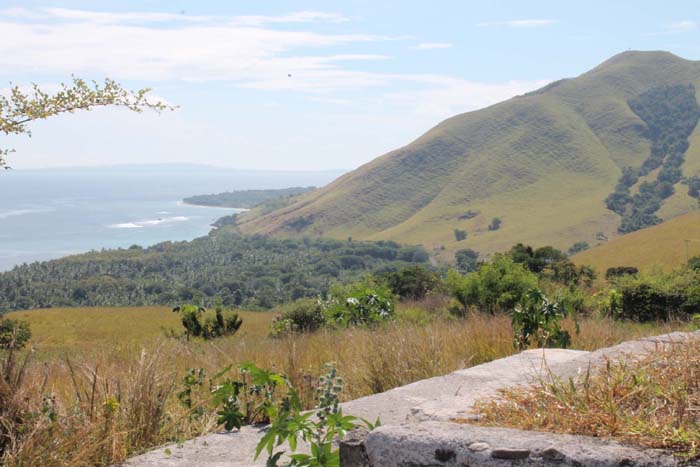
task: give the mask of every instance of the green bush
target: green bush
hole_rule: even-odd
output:
[[[514,332],[514,344],[517,349],[522,350],[529,348],[534,342],[537,347],[558,348],[566,348],[570,345],[571,339],[570,333],[560,327],[560,320],[567,316],[566,308],[557,302],[550,302],[543,292],[537,289],[532,289],[527,292],[512,312],[512,324]]]
[[[537,275],[525,269],[524,265],[516,263],[509,255],[496,254],[490,262],[482,264],[477,271],[464,275],[455,270],[449,270],[447,280],[451,295],[462,305],[462,313],[472,306],[492,313],[497,311],[513,309],[517,303],[521,301],[527,291],[537,287],[538,283]]]
[[[584,241],[580,241],[575,243],[568,249],[568,254],[571,256],[586,250],[590,248],[590,246],[588,242]]]
[[[456,241],[462,241],[466,239],[468,234],[466,230],[460,229],[454,229],[454,234]]]
[[[275,320],[272,325],[272,335],[276,336],[290,332],[313,332],[319,329],[325,325],[325,318],[324,314],[323,303],[317,299],[303,299],[295,302],[287,307],[280,317]]]
[[[464,249],[456,252],[455,257],[456,265],[458,270],[463,273],[467,273],[475,271],[477,268],[479,263],[478,262],[479,254],[475,250],[469,249]]]
[[[184,333],[189,341],[190,336],[195,337],[201,337],[207,340],[235,334],[241,326],[242,322],[237,313],[229,312],[225,314],[221,307],[217,307],[215,313],[215,317],[209,317],[202,323],[200,318],[206,310],[204,307],[188,304],[184,304],[177,307],[173,308],[173,312],[181,313],[181,320],[182,324],[185,329]]]
[[[377,274],[377,280],[387,285],[391,290],[393,294],[401,298],[406,298],[416,300],[420,300],[432,293],[440,291],[442,287],[442,281],[437,273],[419,265],[408,267],[395,271],[391,271]]]
[[[0,349],[5,350],[18,350],[24,347],[31,337],[31,331],[28,323],[24,321],[20,321],[8,319],[0,318]]]
[[[700,271],[689,269],[683,269],[668,273],[640,274],[619,277],[615,282],[616,289],[621,293],[620,309],[616,317],[643,322],[650,321],[678,319],[686,319],[696,313],[700,312]]]
[[[394,297],[388,287],[367,280],[347,285],[336,284],[330,288],[329,298],[324,304],[324,313],[326,324],[331,326],[338,327],[360,326],[377,324],[381,322],[392,320],[395,316]]]

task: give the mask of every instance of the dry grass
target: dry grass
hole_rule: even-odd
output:
[[[307,404],[311,404],[314,383],[326,362],[335,362],[346,383],[344,399],[352,399],[506,356],[514,352],[509,317],[503,316],[473,315],[465,319],[448,319],[439,304],[412,304],[399,307],[399,321],[376,329],[348,329],[274,339],[267,337],[268,325],[274,313],[241,313],[245,322],[238,335],[212,342],[196,341],[188,342],[165,338],[161,329],[161,321],[177,322],[177,317],[166,309],[83,309],[43,310],[12,314],[13,318],[24,317],[32,323],[34,335],[32,345],[40,346],[24,375],[24,383],[13,395],[14,403],[21,408],[25,431],[10,433],[5,462],[12,466],[40,465],[75,466],[104,465],[165,442],[186,439],[216,428],[213,413],[192,421],[175,395],[187,368],[203,368],[209,376],[228,365],[250,361],[261,367],[274,369],[287,375],[301,392]],[[671,324],[656,326],[619,323],[604,319],[584,319],[581,323],[581,334],[573,338],[573,347],[585,349],[599,348],[643,335],[657,334],[683,326]],[[54,411],[58,421],[52,422],[49,417]]]
[[[638,360],[610,362],[604,367],[584,375],[576,381],[562,381],[551,377],[530,388],[515,388],[503,392],[503,399],[481,403],[476,407],[481,416],[480,423],[524,429],[593,436],[613,439],[645,447],[671,450],[678,455],[691,460],[700,459],[700,343],[692,342],[661,349]]]

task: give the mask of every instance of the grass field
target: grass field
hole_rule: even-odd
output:
[[[700,212],[695,211],[669,220],[661,224],[622,236],[611,241],[577,254],[572,258],[575,263],[594,266],[601,276],[609,267],[624,266],[634,266],[642,270],[649,271],[656,268],[668,271],[686,264],[688,257],[700,255]],[[686,250],[686,239],[688,241]]]
[[[216,429],[215,414],[209,410],[202,418],[192,419],[176,397],[187,368],[203,368],[209,377],[228,365],[248,362],[286,374],[299,390],[306,406],[313,406],[315,383],[326,362],[335,362],[345,381],[344,400],[352,399],[506,356],[514,352],[510,320],[508,316],[477,314],[463,319],[449,318],[444,310],[421,303],[400,305],[398,321],[373,329],[358,328],[335,331],[328,330],[278,339],[268,337],[268,326],[275,313],[240,312],[244,322],[237,335],[208,342],[197,340],[189,341],[165,337],[163,328],[177,329],[178,317],[167,308],[145,308],[53,309],[11,313],[8,317],[29,320],[33,329],[31,345],[35,350],[26,368],[22,386],[10,395],[15,403],[41,413],[48,399],[65,429],[56,431],[44,418],[39,417],[29,435],[13,434],[20,440],[6,457],[7,466],[34,465],[87,466],[109,464],[146,449],[170,441],[186,439]],[[582,318],[581,333],[573,336],[573,348],[594,349],[634,338],[687,328],[685,323],[637,324],[598,318]],[[111,401],[119,401],[116,411],[104,409]],[[573,331],[574,324],[569,320],[565,326]]]
[[[139,349],[155,340],[162,339],[166,334],[166,330],[181,331],[180,315],[165,307],[112,308],[108,307],[97,307],[93,308],[56,308],[37,310],[12,312],[6,316],[13,319],[21,319],[30,323],[33,334],[32,344],[36,347],[40,358],[66,354],[88,354],[92,352],[101,352],[105,349],[116,351]],[[265,337],[269,332],[269,325],[277,314],[273,313],[238,311],[244,323],[240,333],[235,338],[240,339],[257,339]]]

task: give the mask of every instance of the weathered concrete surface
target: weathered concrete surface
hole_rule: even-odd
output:
[[[368,434],[364,445],[369,463],[360,464],[346,463],[342,467],[390,467],[409,466],[413,467],[456,466],[561,466],[614,467],[625,466],[677,466],[674,458],[655,451],[642,452],[615,442],[587,437],[525,431],[502,428],[490,428],[441,422],[425,422],[381,427]],[[342,445],[341,452],[346,449]]]
[[[534,350],[430,379],[423,380],[379,394],[362,398],[342,404],[345,413],[363,417],[373,421],[379,416],[384,426],[433,421],[444,421],[467,416],[475,400],[498,395],[498,389],[510,386],[530,384],[534,379],[550,374],[565,377],[572,376],[592,365],[600,364],[606,359],[628,354],[638,355],[672,343],[700,337],[700,333],[676,333],[624,343],[617,346],[592,352],[556,349]],[[130,459],[122,465],[132,467],[177,467],[181,466],[212,467],[265,465],[264,459],[253,462],[254,451],[261,434],[260,428],[245,427],[239,432],[210,434],[185,443],[181,446],[170,445]]]

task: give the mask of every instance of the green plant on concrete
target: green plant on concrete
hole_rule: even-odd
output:
[[[188,304],[184,304],[173,308],[173,312],[181,313],[181,317],[182,324],[185,329],[185,336],[189,340],[190,336],[195,337],[201,337],[207,340],[235,334],[241,326],[242,322],[237,313],[229,312],[225,313],[221,307],[216,308],[214,317],[209,317],[202,323],[201,316],[207,311],[204,307]]]
[[[512,324],[514,332],[514,341],[515,347],[521,350],[527,349],[534,343],[537,347],[566,348],[571,344],[571,337],[569,332],[561,328],[560,320],[566,316],[566,309],[558,303],[552,302],[538,289],[532,289],[524,296],[522,300],[514,309],[512,313]]]
[[[342,437],[349,431],[359,426],[364,426],[371,430],[380,424],[379,419],[374,423],[349,415],[343,415],[342,410],[339,406],[339,396],[343,388],[343,381],[334,365],[328,363],[326,374],[320,378],[317,390],[317,411],[302,412],[297,392],[290,386],[288,396],[270,412],[275,414],[269,427],[256,448],[256,460],[263,451],[268,453],[267,465],[271,467],[282,465],[300,467],[340,467],[339,451],[333,445],[334,441]],[[279,464],[285,451],[274,451],[285,442],[288,443],[292,452],[289,456],[289,463]],[[294,453],[297,449],[300,439],[310,445],[310,454]]]

